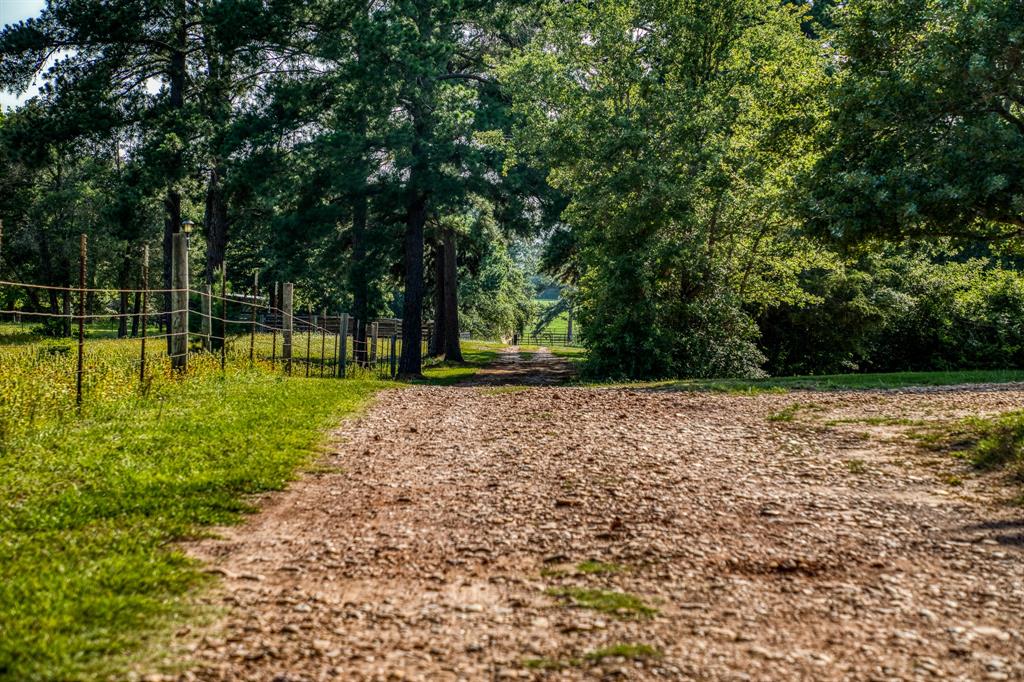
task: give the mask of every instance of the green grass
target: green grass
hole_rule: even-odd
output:
[[[967,461],[978,471],[1004,471],[1011,483],[1024,485],[1024,409],[992,417],[972,417],[955,422],[926,428],[911,434],[923,447],[952,454],[959,458]],[[944,474],[941,479],[950,486],[959,486],[963,484],[963,478],[954,474]],[[1016,497],[1015,502],[1024,505],[1024,489]]]
[[[556,671],[581,667],[588,663],[598,664],[608,658],[621,658],[629,660],[643,660],[663,657],[663,653],[655,647],[646,644],[630,643],[620,643],[588,652],[581,658],[569,658],[563,659],[541,658],[526,659],[523,663],[523,667],[531,670]]]
[[[619,564],[602,562],[593,560],[588,560],[578,564],[576,567],[577,572],[584,575],[607,575],[620,573],[625,571],[625,567]]]
[[[934,448],[954,451],[971,462],[978,470],[1006,470],[1016,482],[1024,483],[1024,409],[988,418],[975,417],[963,420],[944,430],[927,434],[921,439]]]
[[[851,459],[846,462],[846,467],[851,474],[860,475],[867,473],[868,469],[866,462],[861,459]]]
[[[768,420],[770,422],[791,422],[795,420],[797,414],[801,407],[800,403],[795,403],[776,413],[769,415]]]
[[[706,391],[742,394],[784,393],[793,390],[827,391],[835,390],[895,389],[909,387],[945,386],[962,384],[1024,382],[1024,370],[972,370],[966,371],[932,372],[912,372],[783,377],[753,380],[731,379],[709,380],[683,380],[633,383],[613,385],[671,391]]]
[[[1024,482],[1024,411],[1017,411],[989,419],[974,419],[969,421],[968,425],[977,435],[977,440],[973,448],[972,461],[978,468],[987,469],[1008,468],[1018,481]]]
[[[606,647],[590,652],[585,655],[586,659],[593,662],[599,662],[607,658],[614,657],[623,658],[631,660],[638,660],[654,658],[658,658],[662,656],[662,652],[655,647],[644,644],[630,643],[628,644],[619,644]]]
[[[39,342],[40,337],[37,331],[42,327],[38,320],[30,321],[26,317],[24,322],[20,324],[9,322],[0,322],[0,343],[7,346],[19,344],[34,344]],[[116,339],[118,326],[115,321],[107,320],[99,320],[85,325],[84,331],[86,339]],[[161,334],[156,324],[149,324],[146,331],[151,337]],[[77,326],[72,328],[73,338],[77,341]],[[131,326],[129,322],[129,332]],[[69,337],[68,342],[72,341]]]
[[[903,418],[877,416],[875,417],[845,418],[843,419],[829,420],[825,422],[825,426],[831,426],[853,424],[858,425],[881,426],[920,426],[924,424],[923,420],[918,420]]]
[[[292,378],[262,362],[249,368],[247,336],[229,350],[227,371],[222,375],[217,356],[193,355],[187,377],[170,372],[161,341],[148,345],[149,376],[141,387],[138,378],[139,341],[91,338],[87,343],[82,412],[74,406],[75,351],[71,340],[45,340],[6,327],[0,351],[0,680],[78,680],[121,679],[136,660],[157,661],[174,627],[200,618],[194,591],[211,578],[175,548],[175,541],[203,535],[210,526],[235,522],[249,510],[251,494],[280,489],[297,474],[343,473],[317,463],[315,455],[327,429],[362,406],[377,390],[396,385],[360,370],[358,379],[304,378],[305,367],[297,361]],[[428,367],[427,382],[452,383],[470,377],[498,355],[501,344],[465,343],[466,365]],[[257,336],[257,355],[270,355],[270,337]],[[299,338],[295,354],[304,356],[305,341]]]
[[[443,386],[452,385],[471,378],[482,368],[494,362],[498,357],[503,347],[502,343],[481,341],[463,341],[461,345],[464,363],[426,362],[424,368],[424,380],[416,383],[424,383]]]
[[[0,475],[0,680],[106,678],[130,663],[131,655],[165,634],[165,625],[192,613],[186,592],[204,582],[199,568],[173,547],[173,541],[203,533],[203,526],[235,522],[249,507],[247,495],[282,488],[302,463],[309,462],[326,428],[358,408],[384,384],[368,381],[284,378],[259,370],[235,370],[222,379],[219,372],[200,371],[186,379],[167,381],[145,398],[134,396],[88,405],[80,417],[67,412],[3,441]]]
[[[526,669],[552,672],[562,670],[567,668],[580,666],[583,662],[579,659],[567,659],[535,658],[529,658],[522,661],[522,666]]]
[[[634,595],[620,592],[572,587],[568,588],[551,588],[547,593],[551,596],[566,600],[574,606],[593,610],[612,615],[627,617],[650,617],[658,613],[656,609],[645,604],[642,599]]]
[[[565,577],[573,574],[586,576],[589,575],[597,576],[618,574],[627,571],[626,567],[619,564],[602,562],[593,560],[586,560],[574,566],[563,564],[544,567],[540,573],[542,577]],[[571,486],[563,486],[571,490]]]
[[[566,334],[568,329],[568,311],[563,311],[546,325],[543,329],[539,330],[541,333]],[[544,311],[557,304],[557,301],[552,301],[535,299],[534,303],[540,311]],[[574,322],[574,332],[578,333],[578,324]],[[531,325],[528,331],[533,333],[533,326]]]

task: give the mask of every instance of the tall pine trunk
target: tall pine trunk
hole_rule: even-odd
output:
[[[443,320],[445,347],[445,359],[449,362],[463,362],[463,357],[461,353],[458,308],[458,288],[457,265],[456,236],[453,230],[445,229],[443,235],[443,283],[444,313]]]
[[[368,360],[368,349],[366,344],[369,313],[369,284],[367,280],[368,263],[367,240],[367,229],[369,208],[367,190],[365,183],[356,194],[353,199],[352,244],[352,263],[349,276],[350,284],[353,294],[353,306],[352,315],[355,321],[354,356],[357,364],[365,364]]]
[[[419,378],[422,374],[422,354],[421,339],[423,323],[424,279],[424,250],[425,230],[429,209],[429,196],[425,185],[428,181],[429,161],[426,143],[429,136],[430,125],[425,110],[414,108],[411,112],[413,123],[413,140],[411,146],[413,162],[408,181],[406,207],[406,224],[404,244],[404,299],[402,324],[403,340],[398,375],[404,378]]]
[[[181,210],[182,200],[177,184],[182,173],[184,160],[182,152],[177,150],[174,156],[172,173],[164,201],[165,211],[165,219],[163,241],[163,264],[164,312],[163,320],[166,329],[170,329],[170,317],[172,306],[172,296],[169,290],[172,288],[172,255],[173,235],[179,231],[182,220]],[[178,116],[184,105],[184,96],[187,62],[187,31],[185,23],[185,4],[179,1],[177,9],[179,16],[175,39],[176,43],[174,50],[171,54],[168,72],[169,90],[169,107]],[[172,336],[167,335],[167,354],[172,354]],[[182,134],[176,122],[175,133]]]
[[[434,272],[434,298],[433,302],[434,316],[434,324],[431,336],[429,353],[431,357],[442,357],[445,352],[445,278],[443,242],[439,239],[434,239],[432,245]]]
[[[132,278],[131,273],[132,262],[131,257],[132,252],[130,246],[126,247],[122,264],[118,279],[118,285],[121,290],[119,293],[119,301],[118,314],[119,312],[117,338],[125,338],[128,336],[129,312],[129,292],[125,290],[131,287]]]
[[[207,248],[205,274],[206,283],[212,286],[216,283],[215,278],[225,261],[229,227],[228,208],[224,185],[226,170],[223,164],[218,162],[210,172],[207,189],[204,218]]]
[[[137,291],[134,294],[133,313],[131,325],[131,336],[134,338],[139,336],[141,320],[141,292]]]
[[[405,288],[402,324],[403,337],[402,350],[398,372],[402,378],[419,378],[422,373],[422,357],[421,338],[423,323],[424,275],[424,229],[428,213],[427,196],[415,190],[408,203],[404,244]]]

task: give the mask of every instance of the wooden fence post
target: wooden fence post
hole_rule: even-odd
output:
[[[307,306],[307,343],[305,369],[305,375],[308,379],[310,375],[311,353],[311,343],[313,327],[310,323],[315,321],[311,311],[311,306]]]
[[[349,317],[348,313],[341,313],[339,326],[340,334],[339,367],[338,378],[343,378],[347,375],[346,371],[347,355],[347,347],[349,324]]]
[[[397,370],[397,335],[393,332],[390,338],[390,375],[392,379],[395,378]]]
[[[257,312],[257,305],[259,286],[259,276],[258,271],[255,271],[253,281],[253,299],[251,304],[250,315],[251,328],[250,339],[250,354],[249,352],[250,367],[254,367],[255,351],[255,339]]]
[[[377,365],[378,345],[378,322],[373,322],[371,328],[371,333],[372,345],[370,351],[369,362],[375,369]]]
[[[141,287],[142,291],[141,306],[141,321],[142,329],[140,363],[140,386],[144,391],[145,387],[146,344],[148,321],[147,307],[148,303],[149,256],[149,246],[145,245],[143,249],[142,276],[142,280]]]
[[[274,307],[280,303],[279,294],[278,283],[274,282],[271,295],[273,300],[270,310],[273,316],[272,319],[277,317],[277,309]],[[272,335],[272,344],[271,369],[274,370],[276,366],[276,349],[277,325],[271,323]]]
[[[76,404],[80,411],[82,400],[84,361],[84,329],[86,297],[87,244],[87,236],[83,233],[80,237],[79,278],[79,304],[78,337],[77,369],[76,380]]]
[[[327,322],[327,312],[324,308],[322,315],[320,324],[321,338],[320,378],[324,377],[325,367],[325,361]]]
[[[172,281],[171,350],[171,362],[172,368],[178,371],[187,371],[188,339],[188,319],[189,297],[188,293],[189,285],[187,235],[183,231],[173,234],[172,265]]]
[[[202,291],[202,327],[203,347],[206,352],[212,352],[213,348],[212,341],[212,286],[209,284],[204,284]]]
[[[365,367],[365,359],[366,357],[365,348],[361,349],[359,344],[360,330],[360,320],[356,319],[353,326],[353,356],[355,365],[361,367]],[[365,336],[365,330],[362,335]]]
[[[286,371],[290,376],[292,373],[293,337],[293,299],[294,285],[288,281],[283,284],[282,299],[282,316],[283,340],[282,359],[286,367]]]
[[[333,356],[335,360],[335,364],[332,370],[332,375],[336,377],[337,376],[338,366],[337,360],[340,343],[340,336],[341,332],[340,325],[340,315],[337,322],[339,322],[338,333],[334,337],[333,341],[334,345],[333,350]]]
[[[226,367],[226,351],[228,316],[226,289],[226,259],[221,264],[220,274],[221,280],[221,337],[220,341],[221,361],[221,367],[223,373]]]

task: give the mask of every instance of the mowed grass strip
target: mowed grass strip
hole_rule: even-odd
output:
[[[601,384],[591,384],[598,387],[623,387],[641,389],[671,391],[703,391],[744,394],[785,393],[792,390],[823,391],[846,390],[880,390],[904,388],[1024,382],[1024,370],[1007,369],[1003,370],[977,370],[955,371],[876,373],[780,377],[750,380],[742,379],[701,379]]]
[[[464,363],[450,363],[427,358],[424,364],[424,380],[415,382],[442,386],[453,385],[473,377],[481,369],[497,360],[505,345],[499,342],[477,341],[462,341],[461,347]]]
[[[87,405],[82,417],[67,411],[9,435],[0,447],[0,680],[71,680],[116,678],[142,648],[165,637],[169,624],[193,612],[185,593],[203,582],[202,570],[175,547],[175,541],[203,533],[206,526],[236,522],[249,507],[248,495],[282,488],[302,464],[310,461],[328,427],[364,405],[373,392],[390,384],[367,380],[286,378],[259,370],[231,369],[226,376],[200,369],[187,378],[163,382],[147,397],[128,397]]]

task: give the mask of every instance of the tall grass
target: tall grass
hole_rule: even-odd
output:
[[[187,591],[203,582],[201,571],[176,548],[174,542],[201,532],[206,525],[236,522],[253,493],[281,488],[316,450],[325,428],[362,406],[375,391],[390,384],[369,379],[288,378],[261,365],[249,369],[247,347],[231,354],[223,374],[218,357],[199,355],[191,357],[187,376],[171,372],[159,342],[154,342],[147,380],[139,384],[136,341],[90,341],[88,345],[82,411],[75,407],[75,351],[56,341],[0,348],[0,680],[66,680],[118,678],[146,644],[166,636],[168,624],[191,612]]]

